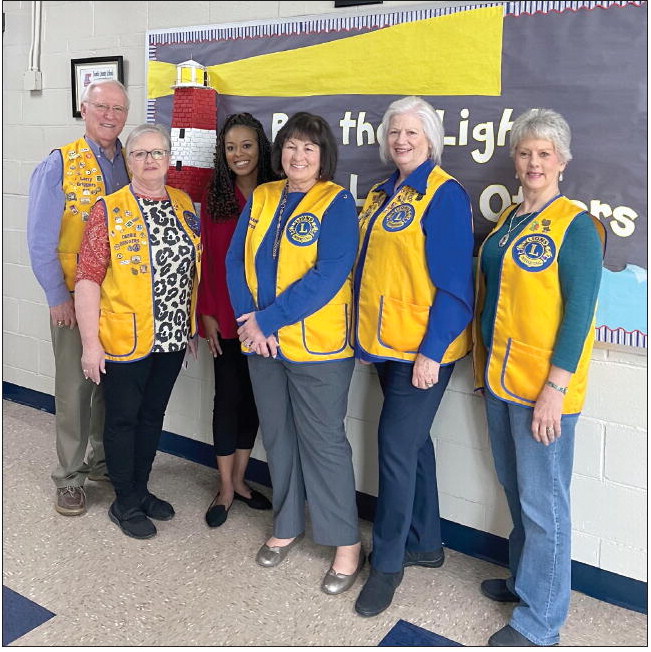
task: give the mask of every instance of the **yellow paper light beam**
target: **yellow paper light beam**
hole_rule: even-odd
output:
[[[208,67],[211,86],[223,95],[286,97],[350,94],[355,95],[499,95],[501,91],[501,67],[503,6],[497,5],[393,26],[327,43],[262,55]],[[149,98],[172,94],[172,88],[163,92],[165,85],[173,85],[175,77],[175,65],[150,62],[149,77]]]

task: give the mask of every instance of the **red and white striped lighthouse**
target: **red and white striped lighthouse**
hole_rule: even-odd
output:
[[[217,92],[206,84],[208,73],[205,67],[193,60],[189,60],[177,65],[177,77],[174,92],[171,131],[172,148],[167,179],[169,185],[182,189],[188,193],[195,204],[199,204],[203,193],[211,178],[216,140],[217,110],[216,100]]]

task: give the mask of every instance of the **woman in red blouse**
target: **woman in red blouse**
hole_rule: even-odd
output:
[[[198,312],[200,316],[200,333],[207,341],[214,358],[215,389],[213,415],[213,440],[220,480],[219,490],[204,516],[209,527],[218,527],[225,522],[233,500],[241,500],[254,509],[272,509],[268,498],[246,485],[244,476],[258,429],[258,418],[245,357],[241,354],[236,321],[230,301],[226,281],[225,258],[239,216],[257,185],[276,179],[270,165],[271,145],[260,122],[247,112],[228,116],[218,135],[214,160],[214,174],[202,201],[203,275],[199,289]]]

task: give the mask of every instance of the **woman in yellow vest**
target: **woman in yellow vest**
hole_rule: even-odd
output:
[[[356,206],[350,193],[332,181],[337,161],[337,144],[328,124],[319,116],[303,112],[293,115],[279,131],[272,147],[272,168],[284,178],[255,188],[241,215],[227,255],[227,280],[233,308],[240,326],[238,334],[248,361],[273,488],[274,533],[259,550],[256,560],[263,567],[274,567],[284,560],[290,550],[303,536],[305,525],[305,499],[310,510],[313,539],[321,545],[336,546],[335,558],[322,583],[322,590],[333,595],[349,589],[365,561],[359,534],[351,450],[344,428],[348,390],[354,366],[353,350],[349,343],[352,312],[352,285],[350,276],[358,241]]]
[[[479,251],[476,311],[473,327],[476,386],[485,397],[489,434],[498,478],[505,491],[513,523],[509,541],[510,578],[482,581],[481,592],[493,601],[517,603],[509,623],[490,637],[489,646],[553,645],[559,642],[559,631],[568,613],[571,582],[571,551],[570,490],[575,426],[585,398],[588,369],[594,337],[594,318],[600,281],[605,231],[601,223],[559,192],[559,183],[571,158],[569,126],[561,115],[549,109],[529,109],[513,122],[510,137],[510,152],[522,190],[522,202],[506,209]]]
[[[109,510],[109,518],[129,536],[143,540],[156,535],[156,528],[150,519],[169,520],[175,515],[172,505],[149,492],[147,486],[162,428],[166,407],[188,347],[195,348],[192,338],[196,330],[195,310],[201,258],[199,221],[190,198],[185,192],[165,185],[171,147],[169,135],[161,125],[145,124],[133,129],[126,142],[127,163],[132,177],[131,184],[112,194],[99,199],[92,209],[83,238],[76,276],[75,303],[83,347],[81,363],[84,375],[92,382],[103,384],[106,407],[104,438],[108,472],[117,496]]]
[[[456,362],[470,351],[469,325],[472,317],[472,218],[469,198],[460,184],[440,167],[444,133],[442,122],[430,104],[417,97],[406,97],[391,103],[383,118],[379,150],[383,162],[391,161],[397,168],[390,177],[371,188],[360,216],[360,248],[354,278],[357,303],[356,355],[362,362],[375,364],[384,397],[378,433],[379,471],[379,490],[373,529],[373,546],[370,575],[354,607],[360,616],[376,616],[391,604],[395,591],[402,580],[404,566],[439,567],[445,560],[442,546],[434,450],[429,431]]]

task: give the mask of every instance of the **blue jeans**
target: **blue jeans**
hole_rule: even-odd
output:
[[[426,391],[412,386],[413,363],[386,361],[376,365],[384,397],[378,434],[379,472],[379,489],[373,528],[373,567],[382,572],[395,573],[402,569],[405,551],[432,552],[442,548],[435,456],[430,433],[431,426],[455,365],[440,367],[438,383]]]
[[[578,415],[564,415],[561,420],[561,437],[548,446],[535,441],[531,432],[533,409],[505,402],[486,391],[486,408],[489,432],[497,476],[505,491],[513,523],[513,529],[509,537],[509,564],[511,575],[506,584],[521,600],[512,613],[510,625],[535,644],[547,646],[559,642],[559,631],[568,614],[571,585],[571,532],[570,487],[573,462],[574,436]]]

